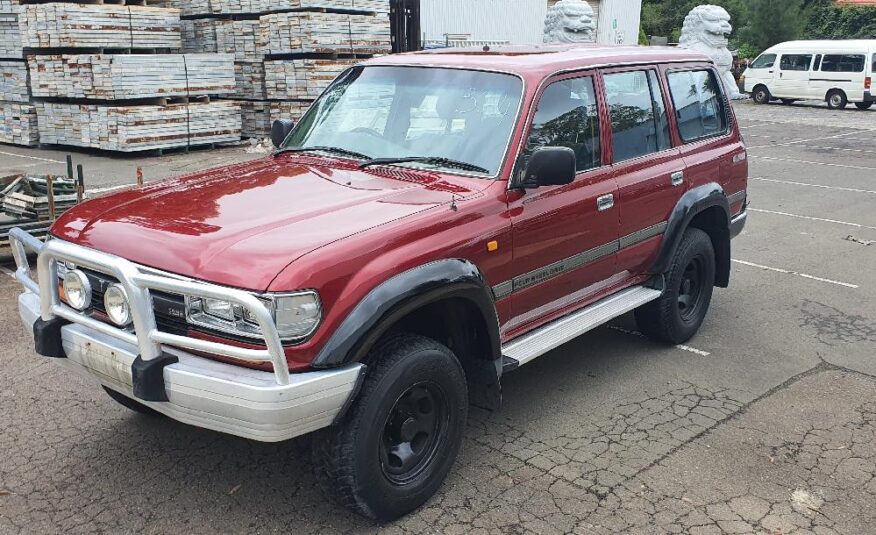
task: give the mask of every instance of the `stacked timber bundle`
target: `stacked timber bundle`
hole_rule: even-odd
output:
[[[263,60],[264,54],[258,47],[258,37],[260,33],[260,24],[258,20],[182,20],[183,46],[184,52],[193,53],[230,53],[235,55],[235,61],[244,62],[255,62]]]
[[[0,210],[7,215],[39,220],[52,220],[48,191],[48,178],[44,176],[31,176],[21,175],[16,177],[8,177],[0,178]],[[70,179],[53,176],[52,187],[55,214],[61,213],[74,205],[77,201],[76,181]]]
[[[179,10],[138,6],[98,5],[85,5],[61,3],[49,3],[24,6],[20,23],[21,38],[24,48],[42,49],[47,48],[141,49],[178,49],[182,46]]]
[[[230,101],[162,105],[115,106],[107,105],[85,105],[61,103],[40,103],[40,134],[42,143],[70,145],[125,152],[162,149],[209,144],[240,140],[241,122],[240,106]]]
[[[385,0],[170,0],[170,6],[179,8],[183,17],[203,17],[229,15],[264,14],[281,11],[314,9],[323,10],[350,10],[374,12],[384,14],[389,12],[389,3]]]
[[[23,51],[20,34],[19,25],[19,16],[21,7],[16,0],[0,0],[0,58],[19,59],[23,59]]]
[[[69,55],[30,56],[29,61],[33,95],[39,97],[52,97],[107,100],[117,100],[162,97],[180,97],[231,94],[235,88],[233,57],[229,55],[211,54],[116,55],[94,54]]]
[[[0,88],[0,143],[6,143],[29,146],[37,145],[38,139],[35,108],[30,103],[27,69],[23,59],[24,55],[19,27],[19,20],[22,7],[17,0],[0,0],[0,61]]]
[[[259,47],[266,55],[311,54],[340,54],[363,55],[390,53],[391,49],[391,33],[388,24],[384,24],[382,18],[359,14],[308,12],[292,12],[268,15],[261,18]]]
[[[262,100],[267,98],[266,85],[266,64],[262,62],[236,62],[235,67],[236,90],[234,96],[239,98],[250,99],[257,99]]]
[[[7,143],[19,145],[33,146],[39,143],[37,123],[37,113],[35,107],[29,104],[10,102],[0,102],[0,143]]]
[[[295,101],[240,101],[243,121],[243,131],[249,133],[248,137],[266,137],[270,135],[271,127],[274,120],[283,119],[299,120],[310,107],[311,102]]]
[[[25,103],[30,101],[29,79],[28,74],[27,64],[21,61],[11,60],[0,60],[0,101]]]
[[[267,98],[274,100],[296,99],[303,100],[313,100],[319,97],[332,81],[345,70],[357,63],[359,59],[323,59],[305,58],[303,59],[275,60],[265,61],[265,82]]]

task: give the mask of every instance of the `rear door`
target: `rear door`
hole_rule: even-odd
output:
[[[676,131],[681,153],[686,165],[685,180],[688,189],[710,183],[720,184],[730,200],[731,207],[742,206],[747,185],[747,155],[737,130],[731,127],[731,115],[722,84],[712,66],[701,65],[682,68],[668,68],[665,74],[675,113]]]
[[[605,98],[610,119],[612,164],[613,176],[618,186],[618,204],[620,211],[618,270],[628,277],[644,273],[657,254],[669,216],[685,189],[685,166],[678,149],[673,147],[670,131],[665,92],[657,67],[612,68],[603,71]]]
[[[618,234],[618,214],[614,206],[617,190],[610,168],[604,164],[605,152],[602,138],[597,74],[584,72],[553,79],[539,96],[521,162],[539,146],[564,146],[575,150],[578,172],[575,181],[568,185],[509,192],[509,211],[512,220],[514,251],[514,279],[505,285],[512,293],[513,319],[503,326],[503,337],[510,338],[548,321],[554,316],[574,308],[604,287],[604,281],[616,274],[616,251],[614,247]]]

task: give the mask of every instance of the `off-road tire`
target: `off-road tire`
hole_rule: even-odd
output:
[[[162,414],[149,407],[114,390],[103,386],[103,388],[109,396],[111,398],[118,403],[133,411],[144,415],[156,417],[162,416]]]
[[[760,85],[755,87],[751,95],[753,100],[755,104],[768,104],[772,100],[772,96],[766,86]]]
[[[847,107],[848,101],[846,94],[842,91],[837,89],[835,89],[828,92],[826,96],[826,101],[829,109],[843,109]]]
[[[702,230],[690,227],[685,233],[675,253],[666,278],[666,289],[661,297],[635,310],[635,316],[640,332],[657,341],[670,344],[681,344],[693,337],[699,329],[708,311],[714,286],[715,276],[715,253],[710,237]],[[699,280],[689,282],[692,265],[696,265],[694,278]],[[681,302],[683,297],[694,302],[683,308]],[[697,293],[693,298],[689,295],[695,287]]]
[[[874,104],[873,100],[868,102],[863,102],[855,103],[855,106],[860,110],[866,110],[870,109],[873,105]]]
[[[366,360],[368,367],[360,392],[340,422],[315,434],[313,438],[313,464],[317,478],[323,491],[329,499],[366,517],[382,522],[399,518],[424,504],[440,487],[456,459],[462,440],[468,409],[468,394],[464,371],[455,355],[446,347],[432,339],[410,334],[398,334],[390,337],[375,347]],[[383,457],[385,445],[392,428],[397,408],[409,391],[425,384],[443,391],[445,406],[438,412],[446,422],[443,431],[434,433],[437,442],[430,446],[434,451],[409,480],[401,483],[393,481]]]

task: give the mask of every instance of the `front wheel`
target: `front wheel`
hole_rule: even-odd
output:
[[[772,98],[770,93],[768,89],[764,86],[757,86],[754,90],[752,94],[752,100],[757,104],[768,104]]]
[[[393,520],[414,510],[426,502],[440,487],[454,462],[461,444],[468,411],[468,395],[464,372],[458,360],[450,350],[436,341],[418,335],[403,334],[393,336],[377,346],[368,357],[369,364],[361,392],[347,413],[338,424],[315,434],[313,448],[314,469],[327,497],[366,517],[381,521]]]
[[[699,329],[709,309],[715,280],[715,253],[710,237],[701,229],[689,228],[685,233],[677,249],[666,278],[666,289],[661,297],[635,310],[635,317],[640,331],[654,340],[671,344],[681,344],[693,337]]]
[[[872,101],[867,102],[854,103],[856,107],[861,110],[865,110],[869,109],[873,106],[874,102]]]
[[[826,99],[829,109],[843,109],[847,106],[848,102],[847,96],[843,91],[837,90],[832,90],[827,94]]]

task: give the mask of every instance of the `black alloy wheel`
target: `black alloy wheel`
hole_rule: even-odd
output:
[[[380,454],[380,463],[384,476],[393,483],[403,485],[415,478],[434,460],[441,437],[446,431],[448,421],[446,396],[440,386],[433,382],[423,382],[412,386],[403,393],[395,403],[384,425]]]
[[[703,289],[703,274],[704,266],[701,258],[693,258],[684,270],[682,277],[677,299],[680,317],[685,322],[690,322],[696,318],[699,314],[699,309],[702,307],[704,294]]]

